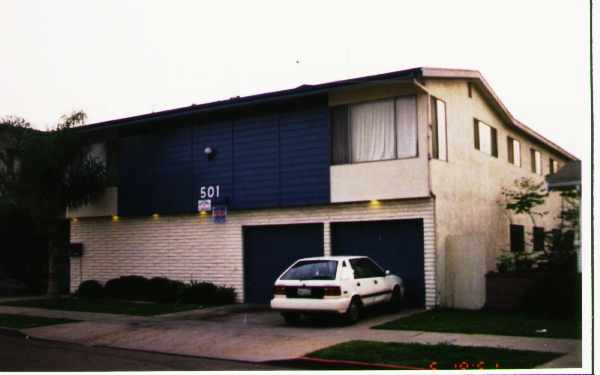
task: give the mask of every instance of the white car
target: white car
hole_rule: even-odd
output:
[[[369,306],[382,303],[391,303],[396,307],[400,306],[404,296],[404,286],[401,278],[383,269],[369,257],[363,256],[330,256],[324,257],[305,258],[298,260],[282,273],[280,277],[275,281],[274,290],[274,296],[271,302],[271,309],[281,312],[287,323],[293,324],[297,322],[302,314],[327,313],[338,313],[350,323],[356,322],[360,317],[363,308]]]

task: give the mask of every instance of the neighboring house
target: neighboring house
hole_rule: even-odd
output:
[[[580,160],[575,160],[567,163],[553,174],[546,176],[546,180],[549,191],[561,191],[574,189],[580,193],[581,191],[581,164]],[[581,272],[581,248],[579,228],[576,228],[574,235],[574,244],[577,254],[577,263],[578,271]]]
[[[83,243],[83,257],[71,260],[72,291],[87,278],[103,281],[122,275],[164,276],[182,280],[204,280],[236,287],[240,301],[264,303],[270,299],[275,277],[296,258],[334,254],[362,254],[370,256],[405,279],[409,305],[432,307],[438,305],[479,308],[485,301],[484,273],[494,268],[499,249],[529,244],[533,224],[525,217],[509,217],[498,203],[501,188],[524,176],[538,179],[576,157],[514,119],[478,71],[419,68],[316,85],[204,104],[89,125],[79,129],[88,134],[98,156],[106,158],[113,185],[97,204],[68,212],[72,219],[71,242]],[[209,212],[197,212],[201,198],[218,207],[215,220]],[[534,226],[552,227],[554,220],[548,216]],[[547,203],[551,210],[560,206],[555,196]],[[223,218],[227,208],[225,223],[216,223]]]

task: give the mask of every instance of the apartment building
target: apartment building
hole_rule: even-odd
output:
[[[308,256],[354,254],[368,255],[406,281],[407,305],[431,307],[441,305],[470,308],[480,308],[485,300],[484,274],[494,268],[498,251],[528,244],[532,231],[554,227],[555,215],[547,215],[534,223],[527,217],[512,217],[498,204],[501,188],[524,176],[541,180],[575,157],[514,118],[478,71],[419,68],[388,73],[203,104],[89,125],[81,128],[93,146],[93,153],[107,162],[111,185],[96,203],[66,213],[71,220],[71,242],[83,244],[83,256],[71,258],[72,291],[85,279],[104,281],[122,275],[164,276],[185,281],[204,280],[235,287],[241,302],[267,303],[276,276],[295,259]],[[560,197],[553,192],[545,209],[554,212],[560,208]]]

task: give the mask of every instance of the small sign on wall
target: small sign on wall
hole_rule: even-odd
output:
[[[222,224],[226,222],[227,214],[227,207],[225,206],[216,206],[212,208],[212,214],[213,222],[218,224]]]
[[[211,201],[210,199],[204,199],[202,200],[198,200],[198,212],[207,212],[212,210],[212,206]]]

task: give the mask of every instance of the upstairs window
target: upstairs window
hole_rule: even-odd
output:
[[[446,106],[445,102],[434,97],[430,97],[431,121],[431,147],[432,157],[438,159],[446,161],[448,160],[447,149],[447,145]]]
[[[541,156],[540,152],[532,148],[530,151],[531,157],[531,166],[532,172],[537,174],[542,175],[542,165]]]
[[[485,153],[498,158],[497,135],[497,130],[494,128],[476,119],[474,121],[474,144],[475,148]]]
[[[416,101],[415,96],[410,96],[335,107],[332,110],[331,132],[332,146],[332,164],[343,164],[417,157],[417,124]]]
[[[550,157],[549,164],[549,173],[552,174],[556,173],[559,168],[558,162],[555,160],[551,158]]]
[[[520,142],[510,137],[507,137],[507,151],[508,159],[509,163],[513,164],[519,167],[521,166],[521,147]]]

